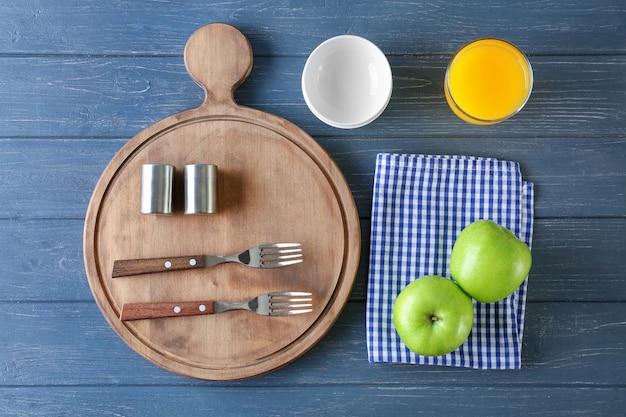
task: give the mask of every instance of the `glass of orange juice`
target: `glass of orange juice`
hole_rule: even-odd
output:
[[[524,54],[512,43],[497,38],[483,38],[471,42],[462,47],[453,57],[448,66],[445,76],[445,83],[444,87],[446,99],[453,112],[461,119],[473,124],[482,125],[489,125],[498,123],[511,117],[521,110],[530,96],[533,84],[533,73],[530,63]]]

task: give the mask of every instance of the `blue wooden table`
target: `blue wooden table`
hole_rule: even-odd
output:
[[[133,416],[448,415],[477,416],[528,415],[623,415],[626,404],[626,3],[620,0],[516,1],[353,1],[316,0],[207,2],[203,1],[1,0],[0,9],[0,416]],[[114,154],[139,131],[170,114],[201,104],[203,93],[185,72],[182,54],[186,39],[198,28],[213,21],[235,25],[249,38],[254,52],[253,73],[235,94],[239,103],[279,115],[302,127],[330,153],[345,175],[358,205],[363,235],[361,264],[351,298],[334,327],[314,348],[292,364],[267,375],[242,381],[216,382],[191,379],[168,372],[143,359],[119,339],[100,314],[88,286],[82,259],[82,235],[85,211],[98,178]],[[474,155],[519,161],[524,177],[535,184],[534,265],[530,275],[521,371],[481,371],[446,367],[367,363],[365,320],[370,210],[375,159],[378,152]],[[394,91],[388,110],[373,124],[354,130],[339,130],[320,123],[306,107],[300,89],[300,77],[307,55],[322,41],[337,34],[358,34],[376,43],[388,56],[394,76]],[[445,102],[442,82],[447,64],[455,50],[471,39],[492,35],[512,41],[527,53],[534,69],[535,87],[527,107],[512,119],[496,126],[476,127],[456,119]]]

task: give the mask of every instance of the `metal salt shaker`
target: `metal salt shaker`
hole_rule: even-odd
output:
[[[141,189],[141,200],[140,198],[141,213],[146,214],[171,214],[172,210],[172,189],[174,169],[173,165],[161,164],[146,164],[142,166]]]
[[[184,166],[185,202],[185,214],[212,214],[217,212],[217,166],[210,164],[194,164]]]

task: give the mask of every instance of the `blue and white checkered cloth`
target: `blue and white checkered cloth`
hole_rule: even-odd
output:
[[[373,191],[370,257],[366,317],[369,362],[391,362],[453,366],[486,369],[517,369],[521,367],[521,354],[527,284],[527,280],[512,295],[501,301],[489,304],[474,302],[475,310],[474,325],[467,341],[455,351],[439,357],[420,356],[410,351],[401,341],[394,328],[392,311],[396,297],[405,286],[422,276],[435,274],[450,278],[449,257],[454,241],[463,228],[475,220],[490,219],[508,228],[530,247],[533,228],[533,184],[522,180],[519,165],[513,162],[473,157],[378,154]]]

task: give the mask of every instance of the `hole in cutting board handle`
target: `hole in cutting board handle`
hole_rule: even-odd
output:
[[[248,76],[252,70],[253,58],[252,49],[248,40],[240,31],[232,26],[221,23],[214,23],[202,27],[194,32],[187,42],[184,51],[184,59],[187,70],[191,76],[205,91],[206,95],[204,105],[215,104],[234,104],[234,91]]]

